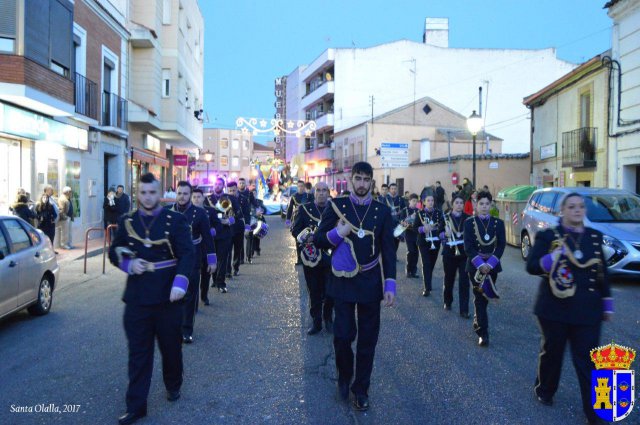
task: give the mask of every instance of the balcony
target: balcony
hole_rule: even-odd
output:
[[[101,125],[104,127],[109,127],[122,130],[127,132],[127,101],[124,99],[110,92],[104,91],[102,98],[102,116]]]
[[[359,155],[354,155],[343,157],[342,156],[341,161],[336,161],[338,167],[337,168],[342,170],[343,171],[349,171],[354,164],[358,162],[363,160],[361,154],[357,154]]]
[[[316,131],[320,131],[330,127],[334,127],[334,116],[333,111],[329,111],[331,112],[320,114],[316,119]]]
[[[77,113],[96,120],[98,119],[97,99],[97,84],[78,73],[75,73],[75,81],[74,85],[75,95],[75,112]]]
[[[597,128],[593,127],[583,127],[571,131],[562,133],[562,167],[585,168],[596,167],[596,142]]]
[[[332,98],[335,92],[335,81],[326,81],[325,83],[320,85],[313,91],[306,95],[301,99],[300,106],[303,109],[305,109],[321,100]]]
[[[331,161],[333,158],[333,150],[328,146],[323,145],[319,145],[316,149],[305,152],[305,162],[310,162],[315,161],[313,162],[324,161]]]

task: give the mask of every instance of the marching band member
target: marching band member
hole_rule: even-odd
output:
[[[380,302],[383,298],[386,306],[393,306],[396,289],[396,257],[393,245],[393,228],[390,210],[386,205],[372,200],[371,192],[373,172],[371,165],[366,162],[359,162],[353,165],[351,172],[352,194],[347,197],[340,197],[330,201],[322,216],[319,228],[314,239],[319,249],[332,249],[331,260],[333,276],[328,287],[328,295],[334,299],[334,344],[338,377],[338,396],[345,401],[349,398],[349,385],[355,397],[353,403],[356,410],[365,410],[369,408],[368,391],[380,326]],[[357,336],[355,378],[351,384],[354,371],[354,356],[351,345]]]
[[[418,222],[417,217],[419,210],[417,206],[419,198],[417,194],[410,194],[408,201],[409,205],[405,209],[401,211],[400,216],[401,223],[406,227],[404,234],[405,242],[407,246],[406,263],[406,274],[407,278],[418,278],[417,271],[417,265],[419,254],[418,245],[418,228],[414,224]]]
[[[217,215],[217,211],[213,208],[205,204],[205,195],[202,189],[195,187],[192,192],[192,203],[197,207],[204,208],[207,213],[209,221],[210,233],[213,239],[214,245],[216,245],[215,241],[216,233],[216,228],[220,226],[220,221]],[[204,305],[210,305],[210,302],[208,298],[208,293],[213,273],[210,273],[208,269],[207,254],[203,252],[202,260],[202,264],[200,278],[200,298]]]
[[[388,187],[388,192],[385,198],[386,204],[390,207],[393,221],[394,227],[398,225],[400,221],[400,212],[406,208],[405,199],[398,195],[397,183],[391,183]],[[398,249],[402,236],[394,238],[396,253]]]
[[[244,200],[239,198],[238,191],[238,186],[236,182],[231,181],[227,183],[227,192],[232,203],[234,213],[235,221],[233,225],[232,248],[233,252],[229,252],[227,263],[228,268],[227,273],[227,277],[231,277],[231,270],[233,267],[233,276],[238,276],[240,266],[243,256],[243,247],[245,227],[244,213],[243,208]]]
[[[205,205],[212,207],[217,211],[218,220],[215,228],[216,232],[214,241],[217,255],[220,260],[213,280],[220,293],[227,293],[227,288],[225,280],[227,271],[228,261],[230,254],[235,221],[235,213],[238,209],[237,200],[224,193],[225,181],[221,178],[217,178],[214,185],[214,192],[206,198]]]
[[[258,204],[253,192],[247,188],[246,179],[241,177],[238,181],[238,195],[242,210],[245,224],[245,231],[244,235],[245,241],[245,247],[243,251],[244,255],[242,257],[241,264],[245,261],[250,264],[252,263],[251,256],[252,258],[253,242],[254,237],[250,227],[251,221],[251,212],[257,208]]]
[[[164,384],[167,391],[167,400],[172,401],[179,399],[183,376],[182,349],[181,345],[183,313],[182,300],[188,288],[195,258],[191,234],[186,217],[162,208],[160,204],[160,185],[152,173],[141,176],[137,196],[139,209],[120,217],[116,234],[109,250],[109,260],[127,274],[127,284],[122,298],[126,305],[124,311],[124,326],[128,342],[129,356],[128,369],[129,383],[126,395],[126,413],[118,419],[121,425],[132,424],[147,414],[147,401],[151,380],[154,352],[154,342],[157,338],[162,358]]]
[[[183,325],[183,343],[193,343],[193,330],[195,319],[195,313],[197,308],[200,282],[201,260],[203,253],[206,253],[207,259],[207,272],[212,273],[216,270],[217,260],[213,239],[210,232],[209,218],[205,210],[191,204],[192,187],[190,183],[186,181],[181,181],[177,183],[176,203],[167,208],[171,211],[182,214],[186,217],[191,230],[192,241],[195,248],[196,261],[189,277],[190,284],[185,297]]]
[[[259,257],[261,253],[260,245],[261,243],[261,238],[257,236],[254,232],[251,232],[252,239],[251,248],[251,252],[249,258],[250,260],[256,253]],[[258,207],[254,211],[254,215],[256,220],[256,227],[259,221],[266,222],[265,208],[262,200],[257,200]]]
[[[424,287],[422,295],[425,297],[429,297],[432,290],[432,279],[434,267],[437,260],[440,247],[440,239],[439,234],[444,228],[444,220],[442,212],[434,207],[435,202],[433,194],[429,193],[424,200],[424,209],[418,213],[416,223],[419,235],[418,240],[418,245],[422,263],[422,267]]]
[[[301,180],[298,180],[297,185],[297,191],[290,199],[288,207],[286,213],[286,219],[285,224],[289,229],[295,217],[295,214],[297,210],[299,205],[307,203],[309,201],[305,186],[305,182]],[[296,261],[295,265],[299,265],[302,264],[300,257],[300,246],[296,241]]]
[[[453,289],[455,282],[456,273],[458,273],[458,278],[459,308],[460,316],[464,318],[469,318],[469,278],[465,270],[467,258],[464,249],[464,241],[463,237],[464,229],[464,223],[469,216],[463,212],[464,200],[461,195],[454,195],[452,209],[450,213],[445,214],[445,232],[440,234],[443,241],[443,249],[442,254],[444,274],[443,294],[445,310],[451,310],[451,305],[453,301]]]
[[[591,371],[593,367],[589,351],[599,346],[602,320],[611,320],[613,312],[613,304],[603,250],[603,237],[600,232],[584,225],[585,200],[579,193],[569,193],[561,200],[561,218],[558,226],[538,232],[527,264],[527,271],[534,275],[542,275],[534,308],[542,334],[536,381],[534,391],[540,403],[550,406],[558,387],[566,343],[570,342],[572,358],[580,387],[584,413],[590,423],[602,423],[594,411],[591,395]]]
[[[491,193],[482,191],[477,194],[476,216],[468,218],[464,225],[464,249],[467,256],[466,270],[473,285],[474,303],[474,329],[479,338],[478,345],[484,347],[489,345],[489,326],[487,310],[488,299],[499,298],[495,286],[498,273],[502,271],[500,260],[504,252],[506,242],[504,222],[489,215],[492,198]]]
[[[332,316],[333,302],[326,294],[326,286],[331,274],[331,267],[329,253],[325,250],[319,250],[314,243],[314,234],[321,221],[321,217],[327,205],[329,194],[329,189],[327,184],[323,182],[318,182],[315,187],[315,201],[300,205],[295,215],[294,223],[291,229],[292,234],[301,245],[301,259],[303,263],[303,270],[309,295],[310,313],[313,324],[306,334],[315,335],[321,331],[324,318],[325,328],[330,334],[333,330],[333,320]]]

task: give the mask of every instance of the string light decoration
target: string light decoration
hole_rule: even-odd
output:
[[[272,133],[276,136],[287,135],[294,135],[297,137],[313,137],[317,126],[315,121],[311,120],[288,120],[285,124],[285,121],[280,119],[271,119],[269,122],[265,119],[249,118],[239,117],[236,121],[236,127],[240,129],[245,134],[250,133],[255,136],[267,133]]]

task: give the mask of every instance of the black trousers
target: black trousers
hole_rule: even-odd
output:
[[[355,394],[368,394],[374,358],[380,327],[380,302],[364,303],[354,303],[336,299],[334,306],[335,311],[334,330],[334,345],[339,382],[351,383],[354,370],[354,354],[352,348],[353,341],[358,337],[356,346],[355,365],[355,378],[351,386],[351,391]]]
[[[208,264],[204,259],[200,269],[200,299],[203,301],[208,300],[208,295],[212,274],[207,272]]]
[[[438,258],[439,248],[439,244],[435,244],[435,249],[431,249],[431,242],[427,242],[426,244],[420,243],[418,245],[422,263],[423,281],[425,290],[430,291],[432,290],[432,277],[434,268]]]
[[[467,257],[465,255],[453,256],[443,255],[444,282],[443,289],[443,294],[444,304],[451,306],[453,299],[453,289],[455,282],[456,272],[458,275],[458,284],[459,306],[460,313],[469,313],[469,277],[465,270]]]
[[[261,252],[260,245],[261,239],[255,236],[253,238],[253,251],[252,255],[256,252],[259,256]]]
[[[227,274],[230,274],[232,269],[236,272],[239,271],[240,266],[242,258],[244,247],[243,249],[244,233],[238,233],[233,235],[232,240],[232,246],[228,256],[227,264],[229,268],[227,270]]]
[[[473,278],[475,273],[468,273],[469,281],[473,283],[474,291],[473,289],[474,301],[474,317],[473,326],[474,330],[479,337],[488,337],[489,323],[487,310],[488,302],[489,302],[482,293],[477,290],[478,286],[474,282]],[[489,274],[492,276],[494,283],[496,283],[497,277],[497,273],[493,271]]]
[[[195,319],[195,313],[197,309],[199,295],[201,272],[200,262],[197,262],[189,277],[189,282],[186,293],[184,297],[183,310],[183,315],[182,332],[183,336],[190,336],[193,334],[193,330]]]
[[[326,288],[331,271],[329,267],[320,264],[312,268],[307,266],[303,266],[303,271],[309,296],[310,308],[310,315],[313,320],[314,326],[320,327],[323,320],[333,320],[333,300],[326,295]]]
[[[411,236],[405,235],[405,241],[407,246],[406,263],[406,274],[417,274],[417,264],[419,256],[419,251],[417,243],[417,239],[415,236]]]
[[[183,379],[182,344],[181,326],[183,313],[183,307],[182,302],[148,306],[126,305],[123,320],[129,348],[128,373],[129,383],[126,395],[127,412],[139,412],[146,409],[153,367],[154,351],[154,340],[157,340],[162,359],[163,379],[166,389],[170,391],[175,391],[180,389]]]
[[[214,280],[215,284],[218,288],[222,288],[226,287],[226,282],[225,282],[228,264],[228,258],[230,254],[232,240],[230,237],[225,239],[215,239],[216,252],[218,261],[216,271],[214,275]]]
[[[245,256],[247,260],[251,260],[253,256],[253,251],[254,239],[253,232],[248,232],[250,233],[245,234]]]
[[[599,345],[601,326],[601,321],[594,325],[577,325],[554,321],[538,317],[538,323],[541,330],[541,343],[535,387],[536,395],[545,398],[552,398],[558,389],[566,343],[570,342],[571,356],[580,387],[584,414],[591,420],[596,418],[591,399],[591,372],[593,368],[593,364],[590,359],[590,350]]]

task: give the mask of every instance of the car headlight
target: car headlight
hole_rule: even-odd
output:
[[[608,235],[603,235],[603,240],[604,244],[603,249],[606,261],[608,266],[612,266],[624,258],[628,253],[628,251],[622,243],[617,239]]]

